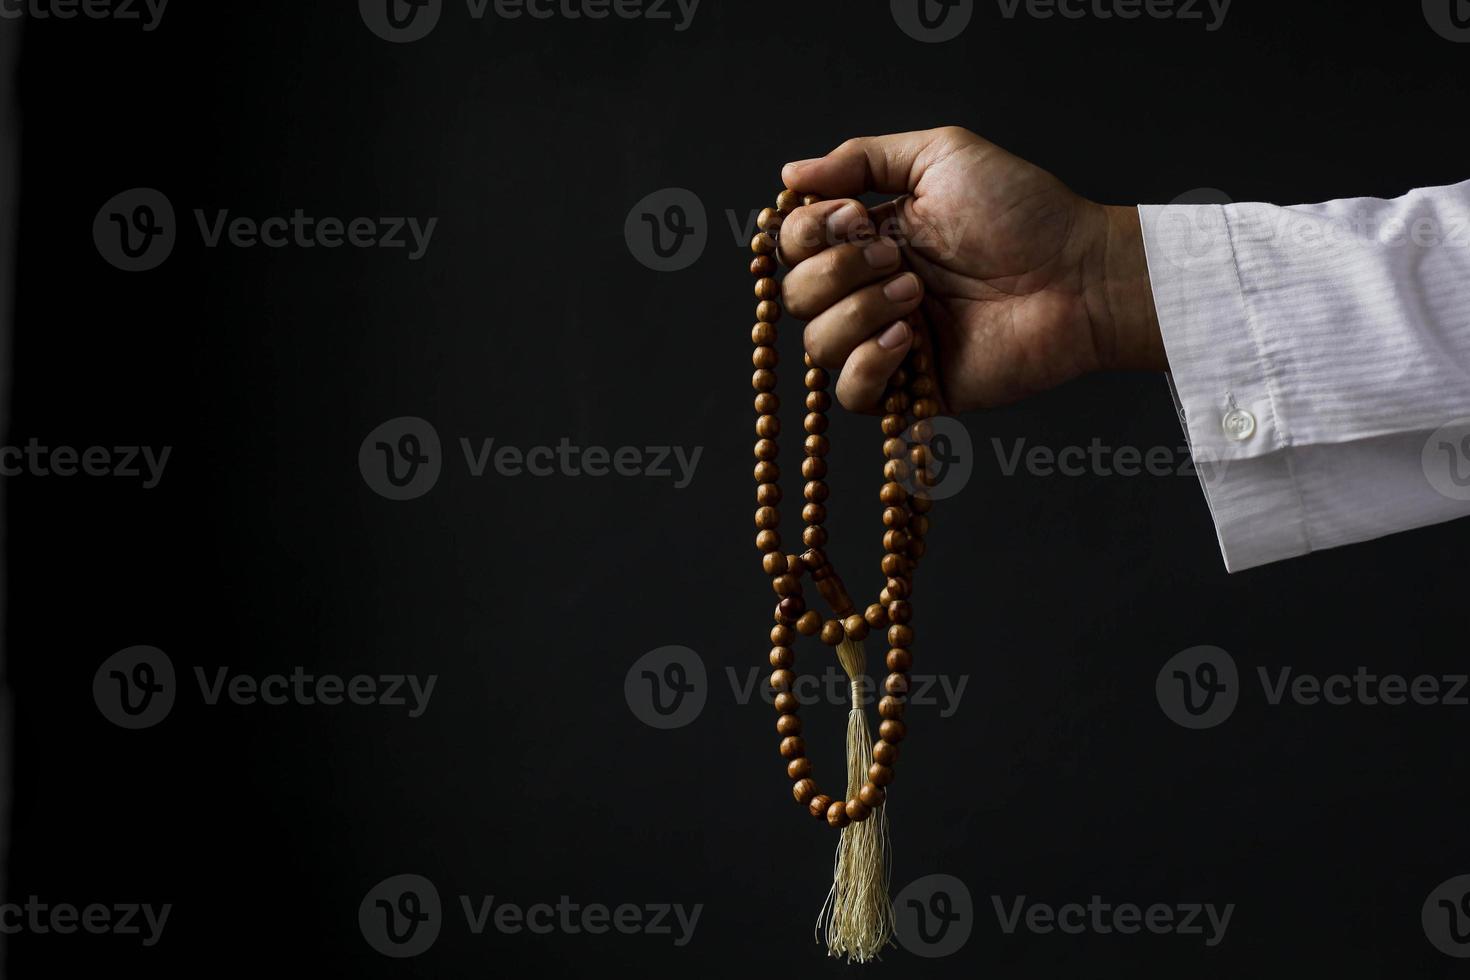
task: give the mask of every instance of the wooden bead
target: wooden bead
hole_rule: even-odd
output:
[[[880,604],[884,606],[886,616],[886,606],[893,601],[893,597],[889,594],[888,590],[885,588],[880,591],[879,596]]]
[[[906,624],[912,619],[912,605],[906,600],[897,599],[888,605],[888,617],[894,624]],[[906,643],[892,643],[896,646],[909,645]]]
[[[831,447],[827,436],[820,434],[809,434],[804,441],[804,451],[807,456],[825,456]]]
[[[902,507],[886,507],[882,514],[882,522],[886,528],[903,528],[910,519],[909,511]]]
[[[880,717],[887,719],[898,719],[902,717],[905,711],[905,703],[900,699],[890,696],[885,696],[879,701],[878,710]]]
[[[884,689],[887,694],[900,697],[908,693],[910,684],[907,675],[901,672],[892,672],[885,678]]]
[[[814,636],[820,631],[822,620],[820,614],[814,610],[808,610],[797,618],[795,625],[797,632],[805,636]]]
[[[908,395],[900,391],[891,393],[885,397],[882,403],[882,409],[885,413],[894,414],[901,414],[909,408],[909,400]]]
[[[814,194],[804,194],[802,197],[802,201],[803,205],[809,205],[822,202],[822,198],[818,195]]]
[[[794,652],[789,646],[773,646],[770,652],[769,661],[771,666],[778,669],[791,667],[794,662]]]
[[[809,811],[813,817],[819,818],[824,818],[832,803],[831,798],[824,794],[818,794],[810,799],[808,806]]]
[[[894,577],[906,575],[908,571],[908,559],[904,556],[890,552],[884,556],[881,562],[881,569],[885,576]]]
[[[755,389],[759,391],[768,391],[775,388],[777,381],[775,373],[769,369],[762,368],[755,371],[752,376],[752,384]]]
[[[925,374],[914,378],[909,387],[910,394],[915,397],[921,398],[935,394],[937,387],[932,376]]]
[[[897,437],[893,437],[885,440],[882,446],[882,453],[887,460],[902,459],[908,451],[908,444],[902,439]]]
[[[810,352],[803,352],[803,366],[809,369],[817,366],[811,356]]]
[[[779,522],[779,512],[776,508],[769,506],[758,507],[755,513],[755,523],[758,529],[769,529],[778,526]]]
[[[830,806],[827,812],[827,820],[829,825],[835,828],[841,828],[847,825],[850,821],[846,811],[846,805],[844,801],[835,801]]]
[[[806,388],[810,390],[825,390],[831,381],[825,369],[818,367],[812,367],[804,374],[804,383]]]
[[[912,409],[913,413],[916,418],[921,420],[931,418],[937,415],[939,411],[939,407],[937,401],[932,398],[921,398],[914,402]]]
[[[779,397],[774,392],[758,392],[755,396],[753,404],[755,411],[759,414],[775,414],[779,409]]]
[[[853,822],[860,822],[868,818],[872,814],[872,809],[858,799],[855,798],[846,802],[846,813],[849,820]]]
[[[863,615],[853,614],[846,617],[842,623],[847,637],[855,641],[861,641],[868,635],[869,627]]]
[[[752,260],[750,266],[751,275],[758,278],[774,275],[777,270],[777,265],[773,257],[769,255],[757,255]]]
[[[885,588],[894,599],[902,599],[907,597],[910,593],[910,585],[907,579],[900,577],[889,577],[885,584]]]
[[[817,412],[811,412],[804,417],[803,424],[804,429],[807,433],[814,434],[818,434],[826,432],[829,426],[829,421],[825,415]]]
[[[774,346],[778,338],[778,330],[774,324],[762,322],[758,322],[752,327],[751,338],[753,344],[759,346]]]
[[[799,710],[800,706],[799,702],[794,693],[790,692],[782,692],[775,695],[773,702],[773,706],[779,714],[794,714]]]
[[[930,453],[927,447],[921,444],[915,444],[909,447],[908,458],[909,462],[916,472],[926,466],[930,459]]]
[[[921,538],[912,538],[910,541],[906,550],[908,557],[914,561],[921,559],[927,550],[927,543]]]
[[[758,532],[756,536],[756,546],[758,551],[765,552],[774,551],[780,549],[780,540],[779,533],[771,529],[766,529]]]
[[[884,743],[896,744],[902,741],[906,734],[906,725],[899,719],[886,719],[879,725],[879,737]]]
[[[912,644],[914,637],[913,629],[909,625],[896,623],[888,629],[887,638],[891,647],[900,648],[907,648]],[[891,620],[893,605],[900,600],[896,600],[887,607]]]
[[[819,503],[828,499],[830,492],[825,482],[818,480],[813,480],[807,482],[804,486],[804,496],[806,500]]]
[[[754,348],[752,355],[753,367],[770,369],[776,367],[779,360],[775,347],[762,345]]]
[[[888,670],[894,673],[903,673],[909,671],[912,666],[912,654],[908,649],[900,648],[894,648],[889,650],[886,656],[885,663]]]
[[[904,416],[897,414],[891,414],[883,417],[881,424],[881,431],[887,437],[895,437],[899,435],[904,431],[905,425],[905,421]]]
[[[831,395],[825,390],[809,390],[806,396],[805,405],[809,412],[816,413],[822,413],[828,411],[831,406]]]
[[[932,438],[934,434],[934,426],[932,422],[926,419],[917,421],[910,427],[910,438],[913,442],[920,443],[928,443]]]
[[[809,479],[819,479],[825,477],[828,471],[826,460],[820,457],[810,456],[803,459],[801,466],[801,471],[804,478]]]
[[[883,473],[885,480],[891,482],[902,483],[910,477],[911,469],[906,461],[901,459],[890,459],[885,463]]]
[[[870,627],[874,629],[882,629],[888,624],[885,606],[878,603],[868,605],[864,613],[864,617]]]
[[[808,503],[803,506],[802,513],[802,520],[808,525],[814,526],[824,524],[827,514],[825,506],[818,503]]]
[[[798,735],[784,737],[780,742],[779,751],[783,758],[792,759],[804,757],[806,753],[804,739]]]
[[[886,482],[880,490],[880,501],[887,506],[895,506],[902,505],[907,497],[907,493],[901,485],[895,482]]]
[[[879,741],[874,744],[873,751],[873,757],[875,762],[890,766],[895,764],[899,754],[897,746],[890,742],[884,741]]]
[[[784,574],[775,577],[772,581],[772,585],[777,594],[783,596],[799,595],[801,591],[800,581],[795,575]]]
[[[784,737],[799,735],[802,730],[802,723],[799,715],[792,713],[784,713],[779,716],[776,727],[778,734]],[[789,675],[791,671],[785,671]],[[785,686],[789,689],[789,683]]]
[[[753,451],[756,458],[761,460],[770,461],[774,461],[779,454],[779,446],[774,440],[767,438],[761,438],[755,442]]]
[[[826,545],[828,538],[827,532],[824,527],[818,525],[806,527],[802,533],[802,540],[805,545],[809,547],[822,547]]]
[[[799,577],[806,572],[806,567],[805,563],[801,557],[795,554],[789,554],[785,557],[787,573]]]
[[[776,241],[769,233],[761,231],[754,236],[751,243],[751,249],[757,256],[770,256],[776,251]]]
[[[870,781],[865,783],[859,791],[859,800],[872,809],[882,806],[886,799],[886,792]]]
[[[932,498],[926,495],[914,495],[910,503],[911,509],[920,514],[926,514],[932,509],[933,503]]]
[[[916,514],[909,519],[909,529],[911,536],[917,537],[921,538],[928,533],[930,525],[930,518],[924,515]]]
[[[845,637],[845,632],[841,623],[834,619],[828,619],[822,625],[819,636],[820,641],[825,645],[834,646],[838,645]]]
[[[932,366],[932,359],[927,352],[919,349],[921,345],[919,339],[919,335],[915,335],[914,351],[908,360],[909,368],[917,375],[926,374]]]
[[[890,766],[874,763],[868,768],[868,782],[878,787],[885,786],[891,784],[895,776],[895,770]]]
[[[769,682],[772,689],[779,692],[788,691],[795,678],[794,673],[787,669],[777,669],[771,673]],[[793,715],[788,717],[797,718],[798,727],[792,732],[786,732],[782,734],[793,734],[799,731],[799,718]]]
[[[790,646],[795,638],[795,632],[787,625],[778,624],[771,629],[770,634],[770,640],[773,646]]]
[[[779,553],[769,553],[762,556],[762,569],[768,575],[774,576],[786,572],[786,566],[784,556]],[[773,486],[773,484],[764,484],[761,486]]]
[[[789,189],[784,189],[778,195],[776,201],[776,209],[780,215],[786,215],[801,205],[802,196],[796,191]]]
[[[781,309],[778,303],[773,300],[761,300],[756,307],[756,318],[761,321],[773,323],[777,322],[781,316]]]
[[[753,292],[757,299],[764,300],[774,300],[780,296],[780,286],[776,279],[769,277],[764,277],[755,281]]]
[[[783,220],[782,215],[773,208],[768,207],[761,210],[757,218],[756,225],[759,230],[775,233],[780,227]]]
[[[793,786],[793,796],[798,803],[804,806],[808,804],[817,792],[818,787],[814,780],[808,778],[797,781]]]
[[[775,483],[762,483],[757,486],[756,496],[757,504],[763,506],[773,506],[779,503],[781,499],[781,491],[779,485]]]
[[[796,780],[810,777],[812,770],[812,765],[809,759],[803,756],[791,760],[787,766],[787,774],[789,779]]]
[[[794,622],[805,612],[805,604],[801,597],[796,595],[789,595],[782,599],[778,604],[780,612],[784,619]]]
[[[897,553],[901,553],[905,551],[909,543],[909,538],[906,532],[897,528],[893,528],[883,533],[883,546],[886,551]]]
[[[779,466],[772,460],[764,460],[757,463],[753,471],[754,480],[758,483],[774,483],[779,480],[780,474]]]
[[[804,552],[801,557],[803,562],[810,572],[815,573],[823,568],[827,565],[827,559],[825,553],[818,547],[813,547]]]

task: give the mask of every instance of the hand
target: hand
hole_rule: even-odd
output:
[[[1151,293],[1136,208],[1102,207],[1075,194],[1051,175],[961,128],[948,128],[847,141],[825,157],[785,165],[782,178],[788,187],[827,198],[789,213],[779,232],[781,259],[791,267],[783,282],[783,301],[790,314],[808,321],[804,345],[817,364],[840,372],[836,396],[850,410],[872,410],[913,341],[909,318],[922,307],[936,344],[936,371],[947,411],[1006,404],[1092,371],[1107,369],[1167,369]],[[904,195],[869,211],[852,197],[870,191]]]

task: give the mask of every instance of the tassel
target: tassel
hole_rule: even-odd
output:
[[[888,890],[891,866],[891,847],[886,802],[862,821],[850,823],[841,831],[834,864],[834,880],[814,929],[819,943],[824,935],[830,957],[845,957],[848,962],[864,963],[877,958],[882,949],[891,943],[896,921]],[[837,648],[838,658],[851,682],[852,701],[847,730],[847,798],[852,799],[865,782],[872,759],[872,742],[865,711],[866,662],[862,642],[844,638]]]

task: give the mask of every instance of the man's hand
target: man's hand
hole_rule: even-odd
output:
[[[872,410],[912,342],[912,331],[905,319],[922,307],[934,333],[936,367],[946,407],[952,411],[1004,404],[1100,369],[1166,369],[1135,208],[1105,207],[1079,197],[1048,173],[961,128],[950,128],[847,141],[825,157],[785,165],[782,178],[788,187],[828,198],[790,213],[779,232],[781,258],[792,267],[783,282],[783,299],[790,314],[808,320],[804,346],[820,366],[840,370],[836,396],[850,410]],[[904,195],[870,211],[851,197],[870,191]]]

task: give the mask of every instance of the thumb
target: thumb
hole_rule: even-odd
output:
[[[870,191],[898,194],[913,192],[926,170],[953,148],[958,133],[965,132],[954,127],[881,136],[850,139],[823,157],[790,163],[783,166],[782,177],[786,187],[827,197],[853,197]]]

